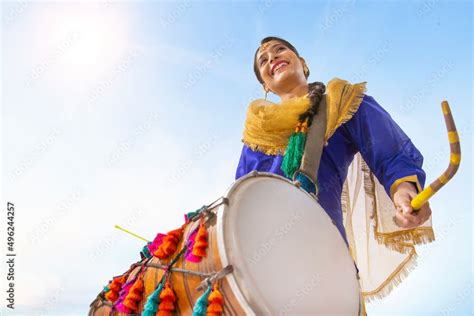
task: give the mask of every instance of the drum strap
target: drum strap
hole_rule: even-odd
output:
[[[326,96],[324,94],[320,102],[318,112],[314,118],[312,123],[308,130],[306,142],[299,172],[301,172],[311,179],[316,185],[320,161],[323,149],[327,123]]]

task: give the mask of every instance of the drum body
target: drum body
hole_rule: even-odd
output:
[[[220,280],[220,287],[224,300],[224,315],[359,315],[360,293],[356,270],[347,246],[339,232],[327,214],[314,198],[285,178],[269,173],[252,172],[236,181],[224,196],[227,202],[213,209],[208,228],[208,245],[207,256],[199,263],[188,262],[182,257],[174,264],[175,268],[206,273],[218,272],[227,265],[233,265],[233,272]],[[202,292],[195,291],[204,277],[178,271],[171,274],[172,287],[177,297],[176,312],[181,315],[191,315],[194,304]],[[144,275],[145,292],[138,310],[142,311],[147,297],[156,287],[163,273],[162,269],[152,267],[157,264],[165,265],[169,262],[153,258],[148,263]],[[90,315],[110,315],[112,308],[110,302],[101,299],[100,295],[91,305]],[[179,250],[191,232],[198,226],[199,222],[190,222],[185,228],[183,241],[177,246]],[[129,277],[129,281],[137,274],[141,266],[136,266]],[[115,311],[113,315],[126,315]]]

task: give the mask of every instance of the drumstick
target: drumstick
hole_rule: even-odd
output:
[[[145,241],[146,242],[150,242],[150,241],[142,237],[127,230],[117,225],[114,226],[114,227],[127,233],[133,236]]]
[[[450,145],[450,162],[448,167],[445,172],[421,192],[411,201],[411,205],[414,210],[419,210],[424,203],[429,199],[453,177],[459,168],[461,157],[461,151],[459,138],[452,114],[449,105],[447,101],[443,101],[441,105],[444,116],[445,122],[448,132],[448,137]]]

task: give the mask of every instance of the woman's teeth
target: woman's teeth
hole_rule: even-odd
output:
[[[288,64],[284,62],[279,64],[275,67],[274,72],[275,73],[284,66],[287,66]]]

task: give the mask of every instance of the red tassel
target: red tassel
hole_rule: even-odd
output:
[[[217,281],[214,285],[213,290],[209,296],[208,301],[208,305],[207,312],[206,316],[219,316],[223,311],[223,297],[219,290]]]
[[[163,242],[154,253],[154,256],[158,257],[160,259],[166,259],[170,256],[175,253],[178,244],[182,237],[184,226],[178,229],[168,232],[167,235],[163,238]]]
[[[174,302],[176,301],[176,297],[173,291],[169,285],[169,282],[167,281],[164,288],[160,294],[160,302],[156,316],[171,316],[174,309]]]
[[[207,231],[203,222],[201,222],[200,226],[196,235],[195,240],[192,251],[192,255],[196,256],[201,258],[206,256],[206,249],[208,245],[208,235]]]
[[[124,275],[123,276],[113,279],[111,283],[109,285],[109,291],[105,294],[106,299],[112,302],[115,302],[119,297],[119,293],[123,284],[125,283],[127,277],[128,276]]]
[[[138,307],[137,303],[141,301],[143,297],[144,284],[141,278],[142,277],[138,277],[134,284],[132,286],[123,303],[124,306],[133,311],[137,311]]]

